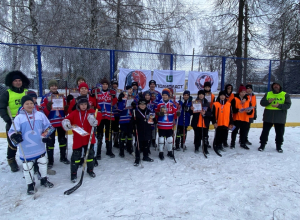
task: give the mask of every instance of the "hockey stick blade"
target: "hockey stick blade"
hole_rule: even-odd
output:
[[[207,154],[206,156],[204,149],[204,144],[202,144],[202,152],[205,157],[206,158],[207,158]]]
[[[222,156],[217,150],[215,146],[213,144],[213,148],[215,152],[218,156],[222,157]]]
[[[66,195],[69,195],[73,193],[75,191],[82,185],[84,173],[84,169],[82,172],[81,178],[77,185],[76,185],[63,193]]]

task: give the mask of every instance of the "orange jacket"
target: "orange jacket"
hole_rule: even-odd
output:
[[[220,102],[216,102],[212,105],[214,105],[213,110],[213,123],[217,123],[218,126],[222,126],[229,127],[229,125],[233,123],[232,118],[231,103],[229,102],[227,100],[223,106]]]

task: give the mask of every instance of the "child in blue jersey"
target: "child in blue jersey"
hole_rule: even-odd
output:
[[[126,137],[127,136],[126,148],[127,148],[128,153],[132,154],[133,150],[132,142],[133,130],[133,126],[131,121],[132,113],[131,109],[127,107],[126,107],[129,100],[134,98],[132,95],[132,87],[130,86],[126,86],[127,94],[127,100],[124,100],[125,94],[121,93],[118,98],[118,107],[120,114],[120,119],[119,121],[121,133],[120,131],[120,143],[119,148],[120,146],[120,151],[119,156],[123,158],[125,156],[124,153],[124,148]],[[129,107],[136,108],[136,103],[133,101]]]
[[[178,120],[178,125],[176,137],[176,148],[174,148],[178,151],[180,151],[180,146],[179,148],[180,142],[180,138],[181,140],[181,148],[182,148],[186,147],[184,145],[186,139],[187,133],[187,128],[190,124],[191,115],[193,114],[192,100],[190,100],[190,91],[186,90],[183,93],[183,101],[179,100],[180,110],[181,114]],[[185,129],[185,133],[184,131]]]
[[[147,108],[151,113],[155,113],[155,110],[157,106],[157,104],[151,100],[151,95],[150,91],[145,91],[143,94],[145,101],[146,99]],[[157,127],[157,123],[155,122],[156,123],[152,124],[152,134],[151,145],[156,148],[157,147],[156,140]],[[150,149],[149,147],[149,151],[150,153]]]
[[[20,150],[20,158],[23,162],[23,166],[25,179],[28,186],[27,192],[29,195],[34,193],[34,188],[35,182],[30,178],[34,176],[33,170],[33,166],[35,162],[37,162],[41,176],[41,185],[47,187],[51,188],[55,185],[48,181],[47,174],[47,158],[45,155],[46,152],[45,145],[49,140],[49,138],[43,138],[42,134],[47,128],[52,127],[48,119],[43,113],[36,111],[32,97],[27,95],[21,98],[21,103],[23,108],[17,116],[15,117],[14,122],[16,129],[15,131],[13,124],[8,132],[8,135],[16,148],[20,142],[25,155]],[[29,171],[24,159],[24,155],[28,163]]]

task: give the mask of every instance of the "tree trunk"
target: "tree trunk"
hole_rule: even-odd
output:
[[[249,42],[248,34],[249,28],[248,11],[248,5],[247,0],[245,0],[245,28],[244,45],[244,58],[246,58],[242,61],[244,61],[243,76],[243,84],[246,85],[247,81],[247,71],[248,55],[248,40]]]

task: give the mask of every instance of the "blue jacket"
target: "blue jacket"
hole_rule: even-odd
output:
[[[190,108],[192,107],[192,101],[190,101],[184,102],[180,100],[179,102],[178,102],[181,107],[180,108],[181,114],[179,118],[178,125],[183,126],[184,124],[184,119],[185,121],[185,127],[186,127],[190,125],[191,114],[192,116],[193,112]],[[184,110],[185,106],[189,107],[188,108],[188,109],[185,113]],[[184,118],[185,115],[185,120]]]
[[[132,110],[130,109],[125,109],[126,105],[126,101],[128,100],[121,100],[123,101],[118,101],[118,108],[120,115],[119,124],[131,123],[129,122],[131,122],[132,114]]]

